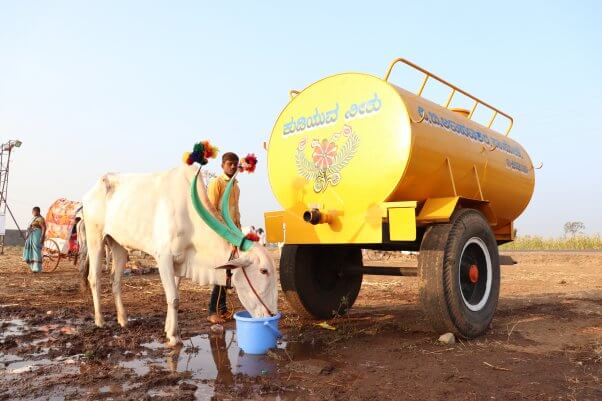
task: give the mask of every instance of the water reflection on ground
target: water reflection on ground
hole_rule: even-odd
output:
[[[1,322],[0,345],[7,341],[18,341],[0,351],[0,384],[6,388],[23,380],[31,381],[32,388],[45,388],[46,396],[55,400],[88,398],[97,399],[118,399],[125,395],[140,394],[144,397],[172,397],[180,393],[183,386],[188,386],[189,391],[194,392],[196,399],[203,400],[222,395],[228,398],[244,387],[254,386],[262,380],[278,373],[278,362],[308,358],[317,350],[309,344],[279,342],[276,350],[271,350],[268,355],[253,355],[244,353],[238,346],[234,329],[212,334],[199,334],[184,340],[184,344],[176,349],[169,348],[159,341],[144,342],[136,349],[110,354],[105,358],[93,360],[83,354],[66,355],[56,339],[63,336],[63,343],[71,336],[79,336],[73,323],[32,325],[23,320],[15,319]],[[108,368],[110,372],[109,379],[103,378],[92,385],[88,384],[74,385],[73,378],[83,375],[88,376],[97,369],[104,371]],[[288,400],[292,395],[285,392],[271,399]],[[70,377],[69,381],[62,381],[62,377]],[[47,379],[52,379],[52,383],[48,386]],[[62,344],[69,349],[70,343]]]
[[[222,335],[212,336],[204,334],[194,336],[184,341],[183,346],[173,349],[166,348],[163,343],[156,341],[142,344],[143,347],[153,351],[142,357],[134,356],[128,360],[119,363],[121,367],[132,369],[137,375],[142,376],[147,374],[153,366],[180,373],[189,373],[192,379],[214,380],[225,383],[232,382],[233,375],[240,373],[253,377],[272,373],[277,368],[274,360],[264,355],[257,355],[245,354],[237,345],[235,331],[229,330]],[[156,357],[162,353],[163,357]]]
[[[279,342],[277,351],[281,352],[268,355],[257,355],[247,354],[238,347],[235,330],[228,330],[220,335],[200,334],[187,339],[181,347],[174,349],[167,348],[163,343],[156,341],[142,344],[148,351],[144,357],[135,356],[129,360],[120,362],[120,366],[131,370],[140,377],[147,375],[153,369],[163,369],[180,375],[184,381],[197,386],[195,394],[197,399],[207,399],[217,394],[219,388],[226,389],[236,385],[236,375],[240,374],[248,377],[269,376],[277,373],[277,358],[301,359],[308,357],[316,351],[314,346],[310,344]],[[286,400],[286,396],[282,395],[275,399]],[[160,396],[166,396],[165,391],[161,391]],[[159,395],[159,393],[150,393],[148,395]]]

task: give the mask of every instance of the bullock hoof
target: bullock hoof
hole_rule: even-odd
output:
[[[166,344],[167,346],[172,348],[176,348],[182,345],[183,344],[180,338],[178,337],[171,337]]]
[[[105,324],[104,318],[102,316],[100,317],[96,317],[95,320],[95,325],[100,328],[103,328]]]
[[[128,321],[126,317],[120,318],[119,316],[118,318],[118,324],[123,328],[127,327]]]

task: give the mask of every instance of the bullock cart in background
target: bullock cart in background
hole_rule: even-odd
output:
[[[82,207],[81,202],[73,201],[62,198],[55,201],[50,207],[46,216],[46,234],[42,252],[43,256],[43,261],[42,266],[44,272],[52,272],[56,270],[61,260],[66,259],[72,261],[74,265],[77,265],[79,251],[75,229],[78,218],[81,218],[81,213]]]

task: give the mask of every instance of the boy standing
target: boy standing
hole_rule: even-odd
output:
[[[239,163],[239,157],[234,153],[228,152],[222,155],[222,164],[223,174],[211,181],[207,191],[209,200],[213,206],[217,209],[219,219],[222,220],[221,202],[226,186],[235,174],[238,169]],[[215,285],[212,291],[210,300],[208,321],[212,323],[223,323],[224,319],[220,316],[227,312],[226,299],[226,286]],[[240,191],[235,179],[231,192],[229,202],[229,211],[233,221],[239,229],[241,226],[240,222],[239,201]]]

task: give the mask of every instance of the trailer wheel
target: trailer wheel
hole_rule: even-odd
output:
[[[287,301],[296,312],[306,317],[325,319],[337,315],[346,314],[355,302],[361,286],[363,274],[350,272],[349,268],[362,268],[362,258],[361,249],[357,248],[325,246],[299,245],[284,245],[281,255],[280,264],[280,281]]]
[[[473,338],[483,334],[491,322],[498,302],[500,281],[499,256],[495,237],[487,221],[477,210],[462,209],[453,216],[451,223],[430,226],[426,231],[422,241],[418,264],[420,283],[420,299],[427,317],[434,329],[439,332],[451,332],[466,338]]]

